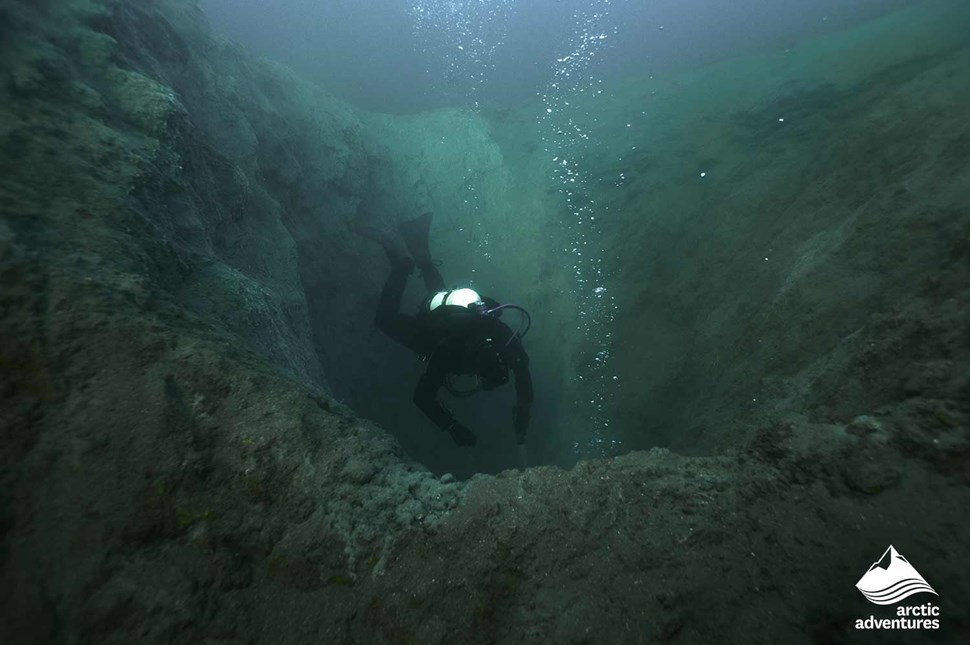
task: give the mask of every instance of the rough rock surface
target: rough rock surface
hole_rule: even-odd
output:
[[[80,642],[429,642],[864,642],[850,625],[871,612],[852,585],[891,540],[939,590],[947,643],[970,637],[964,606],[970,526],[958,512],[969,505],[967,411],[947,403],[965,380],[949,363],[934,361],[901,385],[906,393],[943,392],[835,423],[788,416],[754,424],[722,456],[689,458],[660,449],[563,468],[545,467],[460,481],[436,476],[404,455],[393,438],[336,401],[325,387],[328,361],[310,332],[315,286],[306,275],[327,272],[300,254],[314,209],[280,187],[297,177],[330,176],[326,194],[338,215],[319,226],[334,235],[321,244],[338,254],[366,184],[357,171],[374,168],[350,150],[369,150],[358,119],[324,97],[317,115],[284,109],[301,84],[220,44],[205,36],[200,18],[187,2],[23,2],[0,7],[3,80],[0,113],[0,427],[3,441],[0,465],[0,642]],[[300,157],[316,147],[246,136],[254,119],[283,120],[305,118],[307,136],[331,142],[317,159]],[[904,313],[872,322],[886,328],[885,341],[938,334],[932,320]],[[187,84],[184,76],[222,58],[237,62],[236,77],[216,75]],[[831,365],[829,387],[838,391],[839,375],[866,366],[848,361]],[[209,87],[215,96],[193,95],[189,88]],[[235,109],[222,100],[233,90]]]

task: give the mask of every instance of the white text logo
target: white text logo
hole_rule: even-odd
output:
[[[912,565],[890,545],[879,560],[872,564],[856,585],[860,592],[871,602],[878,605],[888,605],[895,604],[915,594],[924,593],[938,594]],[[872,615],[864,619],[857,619],[855,625],[856,629],[940,629],[940,612],[939,607],[930,603],[922,605],[896,607],[894,618],[878,618]]]

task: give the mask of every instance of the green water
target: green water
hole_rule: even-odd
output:
[[[0,3],[0,641],[14,643],[454,643],[966,642],[969,398],[970,232],[970,4],[932,0],[877,19],[702,66],[642,70],[591,97],[583,83],[593,67],[556,60],[579,79],[505,107],[451,108],[401,116],[361,109],[212,31],[194,0],[31,2]],[[528,308],[534,324],[526,340],[537,393],[523,463],[513,435],[511,388],[446,402],[479,438],[475,449],[457,447],[416,409],[411,396],[424,364],[374,327],[375,306],[388,273],[388,257],[366,230],[398,231],[399,222],[432,210],[431,247],[446,280]],[[940,631],[877,633],[856,628],[865,618],[893,616],[854,587],[891,543],[935,589],[906,602],[940,607]],[[424,295],[412,278],[405,313]]]

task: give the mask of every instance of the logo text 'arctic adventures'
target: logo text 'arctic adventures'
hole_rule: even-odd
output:
[[[890,605],[895,604],[915,594],[924,593],[938,594],[912,565],[890,545],[880,559],[873,564],[855,585],[866,599],[877,605]],[[865,619],[857,619],[855,625],[856,629],[940,629],[939,607],[931,603],[922,605],[897,607],[894,618],[877,618],[872,615]]]

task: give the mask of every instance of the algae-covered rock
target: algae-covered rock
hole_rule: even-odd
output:
[[[819,295],[811,286],[830,263],[812,260],[838,235],[823,235],[815,251],[790,230],[788,269],[772,275],[763,313],[747,301],[706,307],[691,319],[703,333],[693,358],[710,358],[712,378],[747,407],[708,407],[703,430],[675,425],[676,431],[733,440],[720,456],[682,456],[667,448],[467,478],[436,474],[411,459],[392,435],[336,399],[338,390],[358,394],[395,365],[374,357],[390,351],[367,335],[384,259],[351,232],[369,188],[410,211],[430,206],[454,213],[454,221],[435,215],[438,228],[470,234],[445,250],[457,259],[466,245],[526,247],[530,234],[551,236],[539,167],[521,157],[482,117],[457,111],[396,121],[355,114],[349,107],[208,33],[193,1],[9,3],[0,9],[4,79],[0,117],[0,642],[264,642],[268,643],[852,641],[854,620],[874,610],[852,587],[889,541],[902,548],[939,592],[942,634],[957,643],[967,638],[965,554],[970,528],[957,511],[969,505],[967,403],[953,395],[966,385],[961,274],[945,272],[898,306],[861,320],[844,335],[811,334],[803,347],[779,342],[789,314]],[[569,298],[541,293],[569,283],[555,263],[532,254],[498,271],[501,286],[519,285],[541,312],[563,311]],[[863,203],[847,247],[881,228]],[[565,326],[549,322],[543,343],[575,349]],[[751,366],[774,407],[748,405]],[[545,427],[549,455],[569,450],[567,430]],[[464,181],[488,190],[478,206],[458,203]],[[462,144],[437,154],[427,133],[438,128]],[[672,209],[669,221],[647,227],[659,246],[683,211]],[[655,287],[693,295],[696,273]],[[914,214],[888,246],[924,231]],[[719,325],[745,311],[746,328],[734,336]],[[721,268],[733,249],[694,259]],[[805,364],[814,344],[841,348]],[[938,148],[935,160],[962,158],[956,145]],[[671,316],[686,316],[687,304],[669,297]],[[725,339],[726,355],[707,353],[712,338]],[[388,391],[400,392],[402,379],[403,370],[388,377]],[[700,300],[726,284],[716,280],[693,296]],[[395,406],[385,403],[391,423],[406,424]],[[516,205],[536,218],[516,227]],[[851,196],[857,177],[834,182]],[[483,250],[462,266],[492,261]],[[711,220],[712,231],[740,225]]]
[[[106,69],[115,62],[118,49],[118,44],[116,40],[106,34],[87,30],[83,30],[78,33],[78,42],[77,47],[81,62],[87,66],[99,69]]]
[[[164,134],[169,118],[180,113],[184,113],[184,109],[171,89],[141,74],[115,68],[106,75],[112,97],[124,116],[149,136],[158,136]]]

